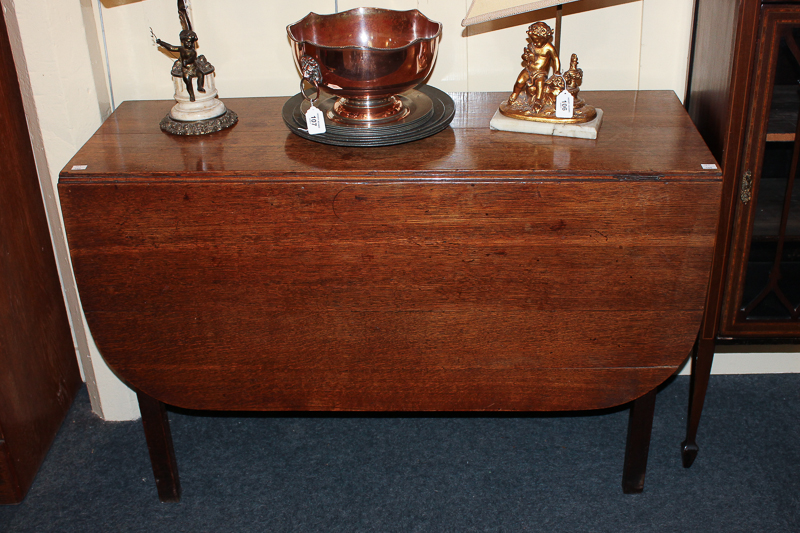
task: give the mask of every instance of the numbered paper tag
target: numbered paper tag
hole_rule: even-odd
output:
[[[563,90],[557,97],[556,104],[556,118],[573,118],[573,110],[574,98],[567,90]]]
[[[306,119],[308,133],[313,135],[326,133],[326,128],[323,114],[321,110],[312,105],[305,115]]]

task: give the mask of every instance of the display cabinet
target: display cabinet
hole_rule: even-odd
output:
[[[696,435],[715,348],[721,342],[797,343],[800,333],[800,187],[796,186],[800,145],[800,2],[781,2],[698,0],[689,91],[687,101],[689,112],[709,146],[721,164],[724,174],[723,200],[713,269],[704,322],[695,352],[689,422],[686,440],[683,444],[684,466],[690,466],[697,455]]]

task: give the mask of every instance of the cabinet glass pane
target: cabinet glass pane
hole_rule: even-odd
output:
[[[749,320],[797,320],[800,309],[800,187],[796,185],[800,156],[800,140],[798,136],[798,112],[800,108],[800,28],[780,26],[781,40],[767,134],[765,141],[763,163],[757,187],[756,207],[749,258],[747,268],[740,317]]]

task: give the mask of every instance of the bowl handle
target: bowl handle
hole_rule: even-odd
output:
[[[300,81],[300,91],[304,99],[309,100],[312,104],[320,97],[320,84],[322,81],[322,75],[318,64],[316,60],[309,56],[304,55],[300,59],[300,63],[302,78]],[[305,90],[304,81],[307,81],[316,88],[316,96],[312,99],[306,95]]]

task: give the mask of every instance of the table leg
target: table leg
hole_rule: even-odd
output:
[[[683,467],[688,468],[693,464],[699,449],[696,443],[696,437],[710,376],[715,347],[714,339],[699,339],[696,344],[692,356],[692,362],[689,407],[686,438],[681,445]]]
[[[657,390],[654,389],[643,396],[632,402],[629,419],[625,458],[624,462],[622,486],[624,494],[635,494],[643,491],[650,442]]]
[[[167,412],[163,403],[141,392],[137,392],[138,400],[146,439],[159,498],[163,502],[179,502],[181,495],[181,489]]]

